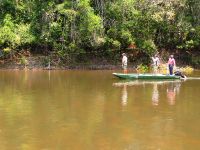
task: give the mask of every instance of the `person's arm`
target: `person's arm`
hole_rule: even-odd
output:
[[[160,66],[161,65],[160,58],[157,58],[157,65]]]
[[[174,58],[174,69],[176,72],[176,62]]]

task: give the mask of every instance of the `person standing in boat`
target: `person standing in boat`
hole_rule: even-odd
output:
[[[175,66],[176,68],[176,63],[173,55],[170,55],[170,57],[168,61],[169,72],[171,76],[172,74],[173,76],[173,70]]]
[[[160,64],[160,60],[158,56],[159,55],[154,55],[156,56],[152,57],[153,65],[153,69],[154,73],[158,73],[159,66]]]
[[[123,53],[122,56],[122,66],[124,74],[128,73],[127,72],[127,63],[128,59],[125,53]]]

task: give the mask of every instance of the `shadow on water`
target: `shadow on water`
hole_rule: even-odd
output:
[[[157,106],[159,103],[160,99],[160,95],[159,93],[164,90],[166,93],[167,97],[167,101],[169,105],[175,105],[176,97],[180,92],[180,88],[182,83],[187,80],[140,80],[128,81],[124,80],[122,81],[113,83],[113,84],[114,87],[118,87],[122,89],[121,96],[121,102],[122,106],[126,106],[128,102],[128,87],[141,86],[143,86],[140,88],[147,86],[147,85],[150,86],[151,90],[151,95],[152,105]],[[161,87],[165,86],[164,89],[160,89],[159,91],[159,86]]]

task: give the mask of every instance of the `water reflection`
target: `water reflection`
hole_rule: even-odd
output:
[[[127,105],[128,99],[128,90],[127,92],[128,87],[140,86],[142,85],[144,89],[147,86],[153,86],[149,89],[152,89],[151,95],[152,105],[156,106],[159,105],[160,98],[159,87],[163,87],[166,88],[167,98],[168,104],[170,105],[174,105],[175,103],[176,95],[178,95],[180,91],[180,89],[181,83],[184,81],[177,80],[173,81],[173,80],[150,81],[144,81],[137,80],[133,81],[123,81],[115,83],[113,83],[113,86],[117,87],[121,87],[122,89],[121,102],[122,106],[123,106]],[[163,91],[163,90],[164,89],[160,90]]]
[[[126,106],[127,104],[128,94],[127,89],[127,85],[124,85],[122,91],[122,95],[121,100],[123,101],[121,101],[123,106]]]
[[[153,84],[152,98],[152,105],[153,105],[157,106],[159,101],[159,97],[158,84],[156,83]]]
[[[179,83],[169,83],[167,87],[167,96],[168,104],[171,105],[175,105],[176,95],[179,94],[180,90],[180,88],[181,84]]]

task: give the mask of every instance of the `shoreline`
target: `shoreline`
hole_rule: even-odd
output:
[[[43,66],[28,66],[20,65],[14,64],[16,65],[0,65],[0,70],[118,70],[122,69],[121,66],[115,65],[78,65],[76,66],[77,65],[66,66],[68,65],[64,66],[53,66],[49,67]],[[135,69],[135,67],[129,67],[130,70]]]
[[[0,70],[122,70],[121,64],[120,62],[116,63],[102,62],[97,61],[93,61],[89,63],[79,63],[75,62],[70,64],[64,63],[63,64],[55,63],[48,64],[48,62],[46,62],[44,63],[43,59],[40,58],[42,57],[28,57],[30,58],[26,61],[22,63],[18,61],[8,61],[0,62]],[[139,66],[141,65],[137,62],[138,63],[133,63],[133,62],[128,64],[128,70],[137,70],[138,64]],[[187,67],[188,65],[183,64],[179,63],[178,67]],[[192,66],[193,69],[197,70],[200,68],[193,68]],[[147,67],[151,67],[149,64]],[[164,63],[163,65],[165,65]],[[141,63],[142,65],[142,62]]]
[[[57,71],[62,70],[123,70],[121,66],[122,65],[85,65],[69,66],[52,66],[49,68],[45,66],[30,66],[18,65],[14,64],[16,65],[9,65],[3,66],[5,65],[0,65],[0,71],[19,71],[28,70],[32,71],[30,70],[38,71],[47,70],[51,71],[50,70],[54,71],[59,70]],[[138,71],[136,66],[130,65],[130,67],[128,67],[128,72],[131,71],[137,72]],[[194,68],[193,70],[199,70],[198,68]],[[182,65],[180,68],[183,67]],[[151,70],[147,71],[148,72]]]

